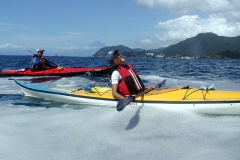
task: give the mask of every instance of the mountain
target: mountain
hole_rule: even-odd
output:
[[[157,48],[159,49],[154,49],[148,50],[153,52],[156,53],[154,52],[159,52],[165,49],[166,48]]]
[[[226,59],[240,59],[240,49],[233,51],[229,51],[229,50],[221,52],[217,54],[216,55],[217,58]]]
[[[90,48],[94,49],[95,48],[100,48],[105,47],[107,46],[103,43],[99,41],[96,41],[94,42],[84,48],[90,49]]]
[[[134,54],[136,52],[142,51],[142,49],[132,49],[128,47],[121,45],[117,45],[119,46],[110,46],[102,48],[93,55],[93,56],[98,57],[105,57],[105,56],[109,51],[114,50],[119,50],[120,53],[130,53]]]
[[[185,40],[165,48],[153,49],[149,50],[139,49],[132,49],[123,45],[113,46],[104,47],[97,51],[93,56],[98,57],[103,57],[111,50],[119,50],[124,56],[129,57],[147,57],[145,56],[153,57],[157,56],[172,57],[181,57],[185,56],[203,58],[221,58],[219,57],[226,58],[227,54],[227,53],[231,54],[229,53],[231,52],[224,53],[222,52],[229,51],[234,52],[229,58],[233,57],[237,58],[240,53],[235,50],[240,50],[240,36],[234,37],[230,37],[218,36],[217,34],[211,33],[201,33],[193,37]]]
[[[141,49],[140,48],[132,49],[128,47],[122,45],[118,45],[116,46],[110,46],[102,48],[93,55],[95,57],[105,57],[108,52],[112,50],[117,50],[122,54],[127,57],[145,57],[145,53],[152,52],[156,53],[157,52],[153,50],[153,51]],[[156,50],[159,51],[159,49]]]
[[[219,36],[213,33],[201,33],[195,36],[196,37],[189,38],[176,44],[170,46],[161,51],[166,57],[177,56],[175,55],[188,56],[195,57],[207,55],[214,55],[216,54],[227,50],[232,51],[236,50],[240,48],[239,43],[240,45],[240,36],[234,37],[229,37]]]

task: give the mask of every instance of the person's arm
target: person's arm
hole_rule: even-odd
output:
[[[119,72],[118,71],[114,71],[111,76],[112,91],[112,94],[113,98],[120,100],[124,98],[124,96],[122,96],[122,95],[118,93],[118,83],[122,78]]]
[[[38,57],[34,57],[32,61],[33,65],[35,66],[40,64],[41,62],[39,58]]]
[[[123,96],[117,92],[118,90],[118,84],[112,84],[112,96],[116,99],[120,100],[124,98],[124,96]]]

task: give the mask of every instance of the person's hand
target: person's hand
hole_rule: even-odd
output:
[[[41,63],[45,63],[46,62],[44,58],[41,58]]]
[[[148,86],[144,88],[149,89],[150,89],[154,90],[155,88],[155,86]]]
[[[155,89],[155,86],[151,86],[152,89]]]

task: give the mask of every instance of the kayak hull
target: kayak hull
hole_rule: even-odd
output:
[[[1,70],[0,72],[0,76],[72,76],[84,74],[106,74],[109,72],[110,68],[107,66],[99,66],[95,67],[75,67],[69,68],[61,67],[51,68],[39,71],[32,70],[27,68],[15,70]]]
[[[240,92],[228,91],[217,91],[213,90],[207,91],[203,91],[199,89],[191,89],[174,88],[168,89],[155,90],[148,93],[143,96],[138,98],[133,102],[132,102],[127,106],[133,106],[140,107],[144,106],[153,107],[175,111],[181,111],[188,110],[197,112],[201,113],[216,114],[240,114]],[[81,89],[73,89],[69,90],[56,88],[47,88],[25,84],[24,84],[16,80],[14,81],[18,84],[25,96],[35,97],[53,100],[68,103],[86,103],[94,105],[99,105],[107,107],[116,107],[118,101],[112,98],[112,93],[110,88],[105,88],[105,91],[90,93]]]

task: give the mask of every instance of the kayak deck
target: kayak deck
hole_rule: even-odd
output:
[[[171,88],[169,89],[153,90],[141,97],[136,98],[135,102],[136,101],[153,102],[167,102],[165,101],[174,102],[207,102],[207,101],[211,102],[236,101],[240,101],[240,92],[228,91],[227,91],[205,90],[193,88],[186,89],[184,88]],[[70,90],[55,88],[50,88],[55,91],[62,92],[76,96],[97,98],[104,99],[113,99],[112,96],[112,92],[111,88],[105,87],[96,87],[96,91],[91,93],[87,92],[82,89],[70,89]]]

